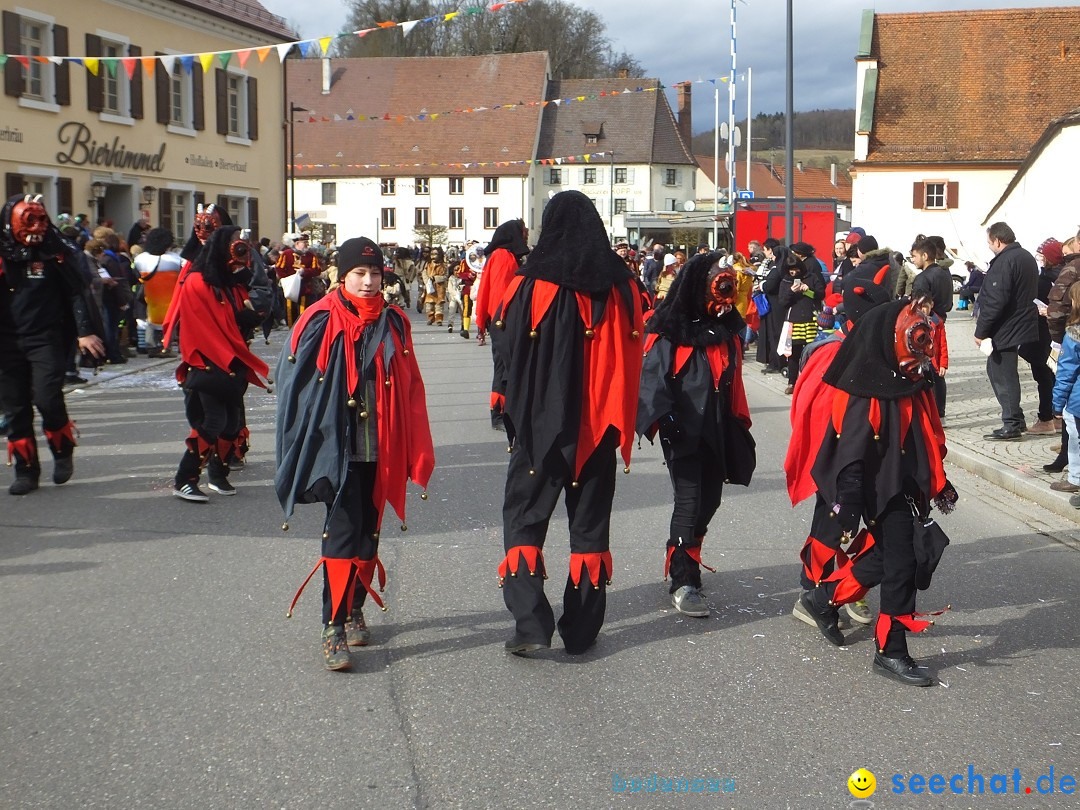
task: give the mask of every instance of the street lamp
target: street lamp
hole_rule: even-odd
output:
[[[140,204],[140,208],[149,208],[152,204],[158,189],[150,185],[147,185],[141,188],[142,200]]]
[[[289,172],[290,190],[290,224],[289,228],[290,232],[294,230],[296,226],[295,195],[295,130],[294,128],[296,112],[311,112],[308,108],[297,105],[290,101],[289,108],[289,136],[290,144]]]
[[[103,205],[107,189],[107,186],[102,181],[96,181],[91,184],[92,199],[89,202],[94,212],[94,223],[97,224],[97,220],[101,218]]]

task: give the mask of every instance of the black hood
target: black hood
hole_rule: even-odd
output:
[[[524,234],[524,223],[522,219],[507,220],[498,226],[484,250],[484,256],[490,256],[496,249],[505,248],[520,262],[529,251]]]
[[[243,282],[244,273],[234,274],[228,269],[229,247],[234,235],[241,229],[232,225],[222,225],[213,232],[192,263],[192,272],[200,272],[210,286],[222,288]]]
[[[201,250],[202,245],[195,233],[194,224],[188,240],[185,244],[180,254],[182,258],[193,262]],[[225,208],[215,205],[214,210],[219,214],[221,221],[221,227],[231,226],[233,224],[230,216]]]
[[[734,307],[719,319],[709,315],[706,309],[706,288],[710,269],[722,256],[718,253],[698,254],[691,258],[678,274],[667,295],[659,304],[646,325],[646,332],[660,334],[676,345],[687,346],[704,346],[721,344],[742,333],[746,324]]]
[[[898,316],[910,303],[906,298],[873,307],[860,317],[842,343],[835,357],[823,376],[825,382],[854,396],[884,400],[895,400],[912,396],[925,385],[925,381],[912,381],[901,375],[895,348],[895,327]]]
[[[546,281],[580,292],[599,293],[607,291],[616,283],[629,277],[627,266],[611,247],[604,225],[593,203],[579,191],[563,191],[551,198],[543,214],[541,235],[525,266],[519,271],[519,275]]]

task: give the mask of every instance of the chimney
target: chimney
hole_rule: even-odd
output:
[[[691,86],[690,82],[685,82],[677,86],[677,123],[678,129],[687,147],[689,147],[692,139]]]
[[[799,160],[796,164],[797,170],[800,172],[804,171],[803,170],[803,162]]]
[[[324,57],[321,59],[322,65],[322,95],[328,95],[331,91],[331,61],[328,57]]]
[[[832,162],[830,169],[830,178],[831,184],[835,187],[837,184],[837,164]]]
[[[629,72],[628,68],[621,68],[618,70],[617,77],[620,79],[629,79]]]

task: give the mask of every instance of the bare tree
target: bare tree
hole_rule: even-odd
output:
[[[439,225],[419,225],[414,227],[414,236],[418,243],[430,249],[437,245],[445,245],[447,242],[448,227]]]

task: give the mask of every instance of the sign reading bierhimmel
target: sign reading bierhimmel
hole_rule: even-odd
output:
[[[125,144],[119,144],[119,137],[114,137],[111,144],[98,142],[92,138],[92,132],[85,123],[70,121],[62,124],[58,131],[58,140],[66,149],[57,152],[56,159],[59,164],[70,164],[79,166],[90,165],[160,172],[164,170],[163,160],[167,144],[162,144],[156,153],[128,151]]]

